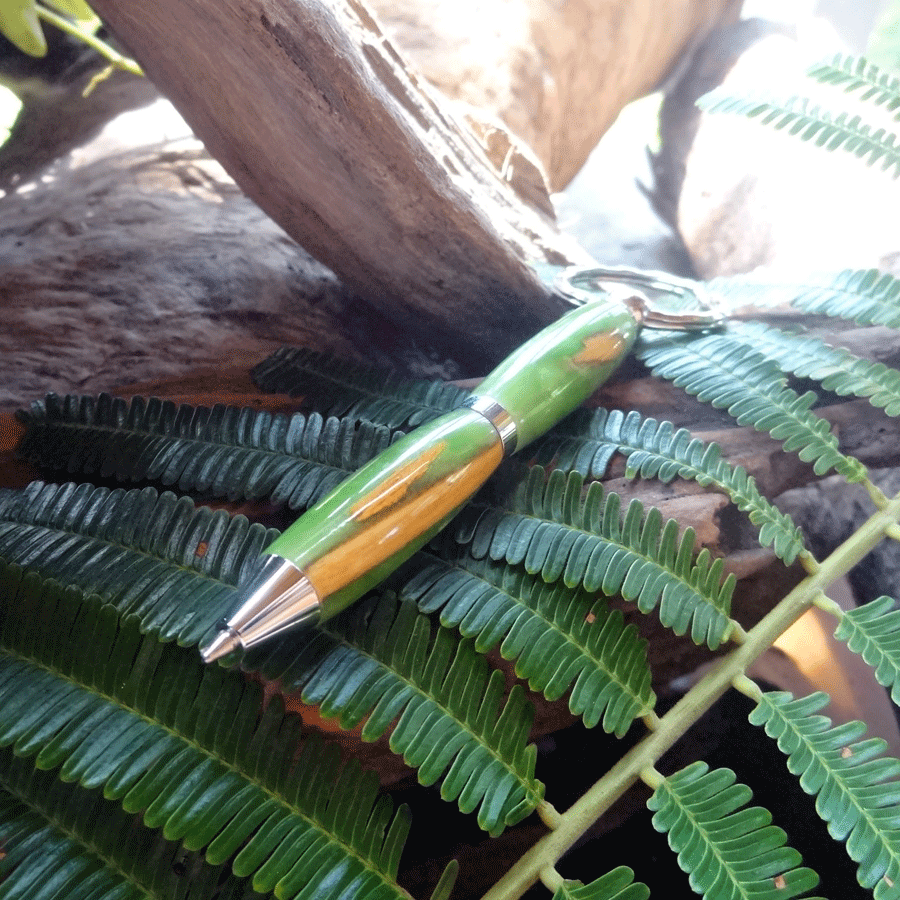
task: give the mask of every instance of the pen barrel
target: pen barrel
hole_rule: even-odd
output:
[[[319,618],[328,618],[362,596],[433,537],[496,470],[506,453],[524,446],[582,403],[611,373],[631,347],[638,331],[638,315],[622,300],[609,297],[587,305],[564,316],[513,353],[488,376],[475,392],[476,407],[455,409],[401,439],[348,478],[289,527],[266,551],[293,563],[308,580],[319,599]],[[503,435],[510,418],[515,427],[515,436]]]
[[[639,328],[640,310],[619,296],[607,295],[560,318],[515,351],[487,376],[475,391],[480,396],[489,397],[504,408],[516,425],[516,450],[524,447],[581,404],[609,377],[633,345]]]
[[[291,561],[306,575],[320,598],[322,619],[334,615],[383,579],[439,531],[496,469],[503,457],[503,444],[494,426],[478,412],[462,408],[446,414],[402,438],[348,478],[289,527],[266,551]]]

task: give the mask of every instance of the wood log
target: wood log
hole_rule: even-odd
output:
[[[494,360],[511,348],[510,334],[523,327],[534,330],[561,309],[534,272],[533,261],[560,263],[584,261],[583,251],[559,233],[544,211],[526,203],[491,163],[475,136],[410,66],[361,2],[261,0],[235,7],[199,0],[145,4],[99,0],[95,7],[242,189],[318,260],[329,266],[353,289],[386,305],[397,318],[417,321],[438,336],[457,335],[459,321],[467,321],[469,351]],[[687,30],[722,11],[719,4],[693,3],[707,15],[689,15]],[[632,14],[636,23],[651,21],[649,4],[641,3]],[[673,61],[685,43],[675,39],[668,57]],[[671,31],[667,16],[656,28],[661,34]],[[233,52],[209,52],[225,46]]]

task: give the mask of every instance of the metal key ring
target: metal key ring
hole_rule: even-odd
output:
[[[557,276],[554,287],[557,293],[573,305],[580,306],[595,300],[598,293],[607,291],[605,284],[625,285],[636,289],[634,298],[639,301],[642,323],[646,327],[682,331],[713,329],[721,326],[725,320],[724,313],[715,309],[703,285],[695,281],[657,271],[618,266],[614,267],[570,267]],[[667,311],[654,304],[646,294],[647,290],[689,301],[693,309],[682,311]]]

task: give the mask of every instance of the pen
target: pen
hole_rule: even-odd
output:
[[[586,400],[609,377],[632,347],[641,325],[680,329],[713,327],[720,319],[712,312],[664,314],[652,309],[642,291],[614,283],[635,281],[647,287],[696,296],[695,289],[678,279],[617,269],[580,269],[568,271],[558,283],[560,294],[577,306],[518,348],[494,369],[462,406],[416,429],[375,457],[297,519],[262,553],[256,573],[241,591],[241,604],[199,649],[204,662],[211,662],[241,648],[245,649],[294,628],[309,627],[338,613],[375,586],[443,528],[498,467],[504,457],[522,449]]]

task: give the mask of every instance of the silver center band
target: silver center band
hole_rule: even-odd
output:
[[[500,437],[503,447],[504,455],[508,456],[515,452],[517,441],[517,434],[515,422],[505,408],[491,397],[479,395],[473,395],[467,399],[463,405],[480,414],[492,424]]]

